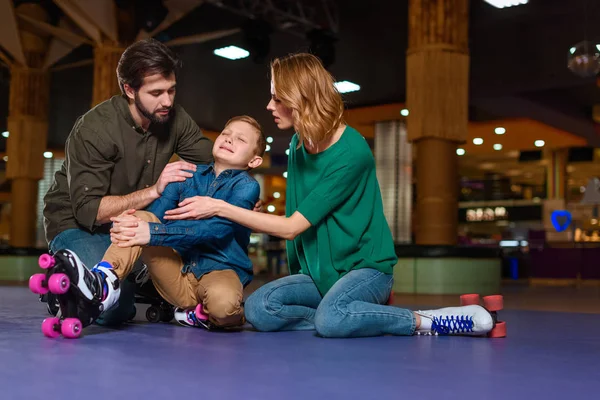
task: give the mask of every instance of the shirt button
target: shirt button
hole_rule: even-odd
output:
[[[156,226],[155,225],[155,229],[154,227],[155,231],[158,231],[159,228]]]
[[[192,266],[196,266],[196,263],[194,262],[193,261]]]
[[[149,160],[148,158],[147,163],[150,164],[151,162],[150,158]]]
[[[89,191],[89,190],[88,186],[84,186],[84,191],[87,191],[85,192]]]
[[[151,185],[146,184],[148,185],[145,185],[146,189],[147,188]]]

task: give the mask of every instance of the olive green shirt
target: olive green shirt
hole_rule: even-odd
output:
[[[363,136],[353,128],[347,127],[338,141],[322,152],[315,154],[308,153],[303,144],[298,145],[298,135],[293,136],[289,152],[286,200],[286,214],[290,216],[297,211],[309,221],[312,226],[292,240],[287,242],[288,261],[291,273],[304,273],[312,278],[323,297],[339,279],[352,270],[363,268],[372,268],[391,275],[397,262],[392,235],[383,211],[383,205],[372,152]]]
[[[108,232],[109,224],[100,225],[95,221],[101,199],[105,196],[122,196],[148,187],[156,183],[162,171],[174,154],[189,162],[204,164],[212,161],[212,142],[202,134],[198,126],[181,106],[175,105],[170,120],[164,124],[151,124],[147,132],[136,124],[129,109],[127,98],[118,95],[98,105],[77,119],[65,145],[65,160],[60,170],[56,172],[54,181],[44,198],[44,222],[47,242],[51,241],[57,234],[67,229],[76,228],[94,232]]]

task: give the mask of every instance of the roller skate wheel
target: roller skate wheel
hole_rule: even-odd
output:
[[[480,301],[479,295],[477,294],[465,294],[460,296],[460,300],[461,306],[476,305],[478,305]]]
[[[60,319],[56,317],[47,318],[43,321],[41,326],[42,332],[46,337],[51,338],[56,338],[60,336],[60,330],[61,328]]]
[[[56,273],[49,277],[48,283],[48,287],[51,292],[55,294],[66,294],[69,289],[70,285],[70,281],[67,275],[63,273]]]
[[[205,313],[204,313],[202,304],[201,303],[196,306],[195,311],[196,318],[200,319],[198,320],[203,320],[205,321],[209,319],[207,314]]]
[[[38,273],[31,276],[29,280],[29,287],[32,292],[36,294],[41,294],[41,295],[49,293],[48,292],[48,288],[44,286],[44,283],[46,278],[45,274]]]
[[[160,310],[158,307],[154,306],[150,306],[146,311],[146,318],[149,322],[153,323],[157,323],[160,322]]]
[[[62,335],[66,338],[70,338],[71,339],[80,337],[82,330],[82,325],[79,319],[75,318],[66,318],[62,323],[61,327],[61,331]]]
[[[507,331],[506,322],[497,322],[494,328],[489,332],[487,336],[490,338],[503,338],[507,336]]]
[[[483,299],[484,306],[488,311],[493,312],[498,311],[503,309],[503,296],[501,295],[493,295],[489,296],[485,296]]]
[[[39,257],[38,263],[41,268],[46,269],[53,267],[55,264],[55,259],[49,254],[44,254]]]

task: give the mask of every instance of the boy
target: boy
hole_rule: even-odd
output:
[[[78,316],[88,318],[81,321],[85,327],[118,303],[121,283],[131,271],[136,260],[141,256],[157,290],[165,300],[176,306],[176,320],[183,325],[210,327],[193,313],[193,309],[200,303],[212,326],[223,327],[239,326],[245,322],[242,309],[243,288],[252,279],[252,266],[246,252],[251,230],[224,219],[164,221],[165,211],[175,208],[182,200],[195,196],[210,196],[252,210],[260,194],[259,184],[246,171],[261,165],[266,146],[266,140],[257,121],[247,116],[238,116],[229,120],[213,145],[214,164],[198,166],[192,177],[184,181],[169,184],[160,198],[156,200],[144,211],[127,211],[112,220],[114,224],[111,233],[112,244],[100,262],[89,272],[74,252],[65,249],[56,253],[56,260],[61,272],[65,272],[76,286],[73,290],[78,294]],[[86,310],[81,310],[83,303],[88,304]],[[80,301],[82,296],[88,301]]]

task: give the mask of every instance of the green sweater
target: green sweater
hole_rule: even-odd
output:
[[[288,166],[286,205],[286,215],[291,216],[296,210],[312,224],[310,228],[287,243],[288,264],[292,274],[301,273],[311,276],[321,294],[325,295],[338,280],[352,270],[363,268],[373,268],[390,275],[397,261],[392,236],[383,212],[383,205],[379,186],[376,176],[375,161],[367,142],[361,134],[351,127],[347,127],[338,141],[326,150],[317,154],[309,154],[302,145],[298,146],[298,134],[294,135],[291,142]]]

